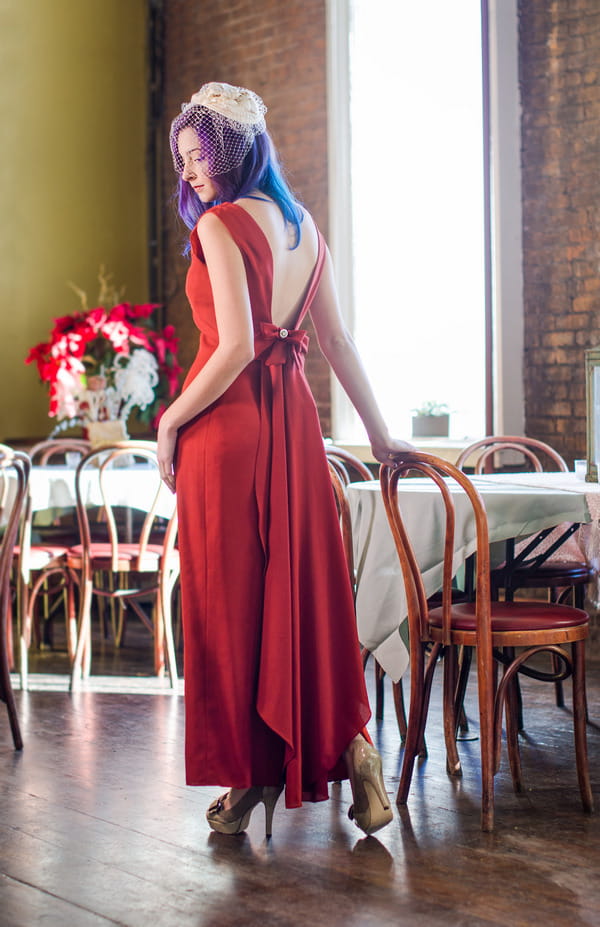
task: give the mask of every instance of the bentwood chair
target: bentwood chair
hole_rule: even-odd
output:
[[[76,541],[78,533],[74,509],[69,513],[63,512],[49,524],[37,522],[28,493],[19,545],[15,552],[17,575],[17,595],[20,635],[20,680],[22,689],[28,689],[28,657],[34,629],[39,643],[46,642],[56,610],[62,605],[65,618],[66,642],[70,665],[74,659],[76,646],[76,616],[75,593],[78,577],[66,564],[66,550]],[[45,440],[33,446],[29,452],[32,465],[39,467],[61,466],[67,464],[67,455],[74,455],[79,461],[90,449],[90,443],[82,439],[58,438]],[[38,603],[41,598],[43,605],[43,626],[37,619]]]
[[[354,562],[352,528],[350,509],[345,488],[352,482],[369,481],[373,480],[373,475],[367,466],[358,458],[350,452],[337,446],[326,444],[325,449],[340,522],[344,547],[353,589],[356,595],[356,576]],[[384,711],[384,685],[385,671],[374,658],[375,670],[375,715],[377,720],[382,720]],[[406,716],[403,696],[402,681],[392,684],[394,704],[401,737],[404,739],[406,732]],[[363,669],[366,669],[371,652],[366,648],[362,648]]]
[[[506,564],[493,573],[492,579],[495,588],[504,588],[510,597],[519,588],[549,588],[551,601],[565,600],[568,592],[573,589],[573,604],[583,608],[585,587],[594,578],[593,570],[582,557],[568,559],[560,558],[560,552],[545,560],[534,549],[529,557],[526,545],[521,544],[522,551],[509,571]],[[549,461],[553,470],[563,472],[568,470],[567,464],[560,454],[548,445],[536,439],[514,436],[491,436],[474,443],[463,451],[456,462],[458,469],[464,469],[471,460],[476,474],[493,471],[501,473],[503,456],[508,452],[519,455],[525,466],[537,472],[543,472],[545,461]],[[565,526],[565,532],[567,536],[576,530],[576,526]]]
[[[548,540],[549,550],[541,552],[537,545],[537,538],[542,540],[554,529],[547,529],[538,536],[521,541],[513,563],[503,563],[491,573],[493,594],[496,598],[501,588],[506,598],[511,599],[518,589],[547,589],[551,602],[566,603],[572,596],[572,604],[579,608],[584,608],[586,586],[594,580],[594,570],[577,551],[565,556],[559,548],[576,531],[578,525],[560,525],[559,537],[553,544]],[[465,448],[457,460],[456,467],[464,470],[470,463],[476,474],[487,472],[503,472],[508,454],[523,469],[536,472],[551,471],[568,472],[568,467],[563,457],[549,445],[539,440],[522,436],[488,436]],[[562,682],[558,680],[555,685],[557,706],[564,707]],[[552,552],[552,545],[557,549]]]
[[[472,481],[455,466],[435,456],[415,452],[394,468],[383,464],[380,475],[384,504],[398,554],[407,598],[410,645],[410,674],[411,692],[407,735],[397,800],[400,805],[407,801],[415,760],[423,742],[433,675],[440,656],[444,656],[444,680],[443,711],[448,773],[460,776],[461,765],[455,742],[462,696],[457,685],[457,652],[460,647],[475,648],[478,690],[482,793],[482,830],[492,831],[494,823],[494,776],[500,765],[503,710],[505,714],[508,755],[515,792],[523,791],[518,739],[517,673],[522,672],[538,680],[555,681],[556,673],[531,664],[531,659],[547,652],[561,661],[563,675],[572,677],[576,767],[584,811],[593,811],[587,753],[585,705],[585,643],[589,629],[588,615],[580,609],[555,603],[491,601],[488,522],[482,500]],[[433,609],[428,606],[419,566],[403,521],[398,480],[410,473],[429,479],[439,494],[444,531],[442,605]],[[471,507],[476,532],[476,597],[474,602],[452,602],[455,513],[455,494],[465,497],[459,501]],[[502,679],[496,684],[495,661],[503,667]]]
[[[23,744],[10,677],[8,646],[8,637],[12,632],[12,620],[10,575],[12,566],[14,548],[17,540],[23,509],[26,503],[30,464],[27,455],[14,451],[4,445],[0,445],[0,498],[2,505],[0,520],[3,527],[0,550],[0,698],[6,705],[15,749],[20,750]]]
[[[347,486],[351,482],[369,481],[374,479],[373,475],[366,464],[353,454],[341,447],[335,445],[325,444],[325,451],[329,464],[334,468],[344,485]]]
[[[80,574],[80,598],[76,652],[72,669],[71,688],[76,690],[90,671],[92,605],[94,596],[119,603],[119,622],[116,637],[120,641],[125,605],[129,606],[154,637],[154,669],[157,676],[164,675],[166,665],[172,688],[177,684],[177,671],[172,626],[172,593],[179,574],[179,557],[176,548],[177,519],[174,501],[168,515],[160,512],[165,490],[160,481],[155,441],[124,441],[94,449],[83,458],[77,468],[75,481],[78,520],[81,543],[67,550],[67,566]],[[130,474],[133,467],[137,485],[148,482],[148,489],[144,491],[144,512],[123,502],[123,488],[126,471]],[[149,599],[152,604],[151,616],[144,606]],[[97,536],[101,527],[103,536]]]

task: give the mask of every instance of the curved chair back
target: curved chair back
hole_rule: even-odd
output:
[[[452,583],[458,565],[455,561],[455,546],[460,549],[461,543],[455,540],[456,515],[453,495],[448,478],[454,481],[471,506],[476,532],[476,598],[481,640],[477,646],[483,645],[491,660],[490,604],[491,600],[489,538],[488,524],[483,500],[471,480],[453,464],[432,455],[414,452],[396,466],[381,465],[380,482],[386,512],[398,554],[406,590],[412,660],[412,646],[418,647],[420,641],[428,640],[428,604],[420,568],[402,518],[401,496],[398,492],[398,481],[408,475],[427,477],[437,487],[441,501],[440,522],[444,527],[444,544],[443,577],[441,587],[441,605],[443,612],[443,645],[450,644],[451,611],[453,602]]]
[[[462,471],[445,460],[415,451],[394,466],[382,465],[380,475],[381,491],[404,579],[409,625],[411,677],[410,715],[397,802],[406,803],[414,762],[422,744],[433,675],[438,657],[444,653],[444,725],[448,771],[454,775],[461,773],[456,743],[456,734],[466,679],[459,680],[457,653],[458,647],[476,648],[482,795],[482,828],[488,832],[493,826],[494,795],[493,778],[499,767],[503,716],[505,712],[508,752],[515,791],[523,791],[518,740],[518,672],[549,682],[571,674],[573,679],[573,712],[577,771],[584,810],[594,809],[587,757],[585,709],[585,641],[589,633],[589,618],[585,611],[554,603],[491,601],[489,534],[484,503],[474,484]],[[435,507],[435,522],[444,539],[443,556],[442,607],[428,608],[420,567],[402,517],[402,493],[398,487],[399,480],[410,473],[429,479],[434,495],[427,504]],[[465,556],[465,528],[470,522],[475,530],[476,578],[476,602],[452,603],[452,577]],[[565,672],[557,668],[546,674],[524,664],[543,652],[562,662]],[[494,659],[504,664],[503,677],[496,688]]]
[[[177,531],[177,516],[175,501],[160,479],[155,441],[123,441],[93,449],[80,461],[76,472],[75,489],[81,544],[67,552],[67,564],[81,573],[81,587],[77,647],[72,669],[71,688],[75,690],[89,673],[91,654],[91,603],[93,595],[128,604],[153,634],[155,673],[162,676],[165,669],[165,651],[172,688],[177,683],[177,673],[171,615],[171,596],[179,574],[179,558],[175,546]],[[115,641],[118,646],[122,636],[124,611],[121,606],[119,622],[115,629]],[[154,616],[150,619],[141,603],[151,595]],[[103,529],[103,538],[97,538],[98,525]],[[132,586],[128,580],[132,575],[136,578]]]
[[[56,465],[67,463],[67,454],[78,454],[79,459],[89,452],[91,448],[91,444],[88,440],[75,438],[51,438],[38,443],[32,446],[29,451],[29,455],[34,466]]]
[[[151,441],[124,441],[94,449],[84,456],[77,467],[75,483],[78,519],[85,564],[93,539],[93,528],[99,521],[105,525],[110,551],[111,568],[113,572],[119,572],[119,544],[136,542],[137,551],[133,570],[144,571],[146,554],[157,526],[159,502],[162,493],[166,492],[160,481],[156,453],[156,443]],[[155,485],[150,488],[143,511],[144,515],[140,529],[134,529],[131,522],[118,518],[117,509],[124,507],[123,501],[115,503],[115,488],[119,483],[119,468],[129,466],[135,462],[148,464],[156,473]],[[165,559],[171,554],[174,548],[176,536],[176,511],[174,506],[169,518],[163,543]],[[93,492],[90,484],[96,484],[98,494],[91,506],[95,512],[94,523],[90,518],[90,504],[88,500]],[[122,491],[117,494],[122,500]]]
[[[7,706],[15,749],[21,749],[23,745],[10,678],[7,644],[8,634],[13,632],[9,624],[11,614],[10,577],[13,560],[13,554],[19,531],[20,522],[26,499],[30,469],[30,461],[28,455],[13,450],[5,445],[0,445],[0,497],[2,501],[2,511],[1,515],[4,528],[0,548],[0,697]]]
[[[333,445],[325,444],[325,452],[330,466],[334,468],[336,472],[345,486],[354,481],[370,481],[374,479],[373,475],[365,463],[353,454],[343,448]]]
[[[329,472],[339,517],[345,555],[353,591],[354,591],[356,582],[354,564],[352,529],[350,511],[349,505],[345,490],[346,485],[336,466],[328,459]]]
[[[18,580],[17,595],[20,629],[20,677],[22,690],[28,689],[29,649],[34,629],[49,642],[53,632],[52,624],[56,607],[62,599],[65,617],[67,646],[70,659],[74,657],[76,632],[74,589],[77,577],[67,569],[65,560],[66,550],[79,539],[75,506],[60,507],[49,524],[45,516],[38,520],[32,504],[31,493],[28,493],[17,557]],[[30,448],[29,453],[32,465],[37,468],[74,467],[91,448],[90,442],[80,438],[58,437],[38,442]],[[43,632],[40,629],[40,615],[37,606],[40,596],[44,606]]]
[[[354,591],[356,581],[354,565],[352,529],[350,510],[345,488],[353,481],[373,481],[373,475],[366,465],[358,458],[350,452],[342,448],[326,444],[325,451],[337,508],[339,516],[345,553],[352,585]]]
[[[473,466],[476,474],[487,472],[500,472],[504,469],[502,463],[502,457],[508,452],[516,453],[523,462],[525,468],[538,472],[550,469],[566,472],[568,468],[567,464],[563,457],[549,445],[539,440],[523,436],[512,436],[499,435],[489,436],[475,442],[463,450],[455,464],[458,469],[463,469],[468,465]],[[544,466],[544,462],[550,462],[551,466]]]

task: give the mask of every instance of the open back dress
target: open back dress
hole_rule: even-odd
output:
[[[186,776],[189,785],[215,785],[240,788],[284,783],[287,808],[328,797],[328,781],[348,776],[341,755],[353,737],[363,729],[370,715],[358,642],[352,592],[316,407],[303,371],[309,336],[300,326],[320,283],[326,249],[320,233],[317,261],[294,329],[279,328],[271,322],[273,263],[269,242],[253,217],[240,205],[226,202],[210,209],[223,223],[243,256],[253,318],[255,357],[219,399],[179,430],[176,471],[181,566],[186,722]],[[216,349],[218,337],[211,285],[196,229],[191,234],[192,253],[186,288],[195,323],[201,332],[199,351],[184,383],[184,390]]]

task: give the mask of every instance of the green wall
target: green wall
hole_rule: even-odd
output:
[[[0,159],[0,309],[2,316],[0,341],[0,440],[46,436],[54,425],[47,415],[47,393],[39,383],[35,366],[23,364],[29,347],[48,337],[52,318],[78,309],[79,302],[66,283],[71,280],[87,292],[92,307],[98,293],[97,275],[101,263],[112,273],[115,283],[126,286],[125,297],[135,303],[147,300],[146,94],[146,0],[0,0],[0,121],[3,153]]]

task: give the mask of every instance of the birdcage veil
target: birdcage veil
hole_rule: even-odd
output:
[[[182,104],[182,111],[172,122],[170,133],[170,143],[175,169],[180,175],[184,169],[184,161],[178,149],[178,136],[184,128],[193,127],[199,139],[200,156],[205,162],[202,169],[208,177],[223,174],[240,165],[250,150],[256,136],[266,131],[264,115],[267,109],[258,95],[247,89],[224,83],[212,82],[204,85],[191,98],[189,102]]]

